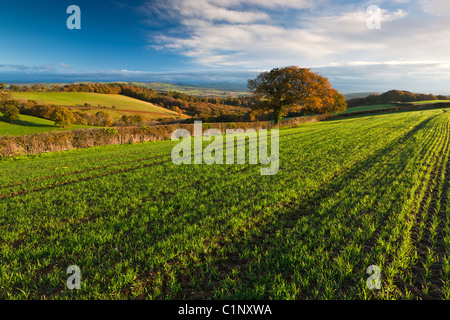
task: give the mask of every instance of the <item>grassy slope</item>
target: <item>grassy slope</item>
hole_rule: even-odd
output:
[[[111,111],[113,116],[117,117],[124,112],[118,112],[121,110],[148,112],[149,113],[139,113],[147,118],[151,118],[172,117],[177,116],[177,113],[172,111],[147,102],[121,95],[110,94],[88,93],[66,92],[18,92],[12,94],[15,98],[31,99],[54,104],[72,106],[83,106],[85,102],[89,104],[93,107],[104,106],[111,109],[114,105],[116,110],[107,110]]]
[[[73,125],[69,127],[65,128],[60,128],[54,125],[53,121],[48,120],[26,115],[20,115],[20,119],[14,123],[10,123],[5,121],[1,118],[2,114],[0,112],[0,136],[5,134],[9,134],[15,136],[21,135],[25,135],[37,133],[48,132],[55,130],[72,130],[82,128],[89,128],[89,126],[77,125]]]
[[[274,176],[260,176],[260,165],[174,165],[171,161],[171,150],[178,142],[162,141],[132,145],[110,146],[10,159],[0,162],[0,256],[0,298],[102,298],[107,299],[138,298],[324,299],[449,297],[450,274],[448,264],[450,244],[448,170],[450,116],[441,109],[394,114],[361,117],[316,123],[280,130],[280,171]],[[67,267],[73,264],[80,266],[82,273],[82,290],[66,290]],[[382,273],[382,290],[366,290],[367,267],[373,264],[380,266]]]
[[[363,106],[348,108],[343,112],[342,111],[343,114],[350,113],[368,111],[377,110],[388,109],[394,107],[393,105],[389,104],[384,104],[380,105],[377,105]],[[283,120],[287,120],[295,118],[299,118],[297,117],[285,117],[287,118],[283,118]],[[311,114],[313,115],[304,115],[307,117],[311,116],[315,116],[315,114]]]
[[[383,104],[379,105],[361,106],[357,107],[347,108],[347,110],[342,113],[348,113],[359,112],[376,110],[387,109],[394,107],[394,105],[390,104]]]
[[[389,104],[381,104],[379,105],[375,105],[363,106],[348,108],[347,109],[344,113],[362,112],[365,111],[378,110],[387,109],[395,107],[395,105]],[[422,105],[433,104],[443,102],[450,102],[450,100],[425,100],[427,101],[422,101],[410,102],[413,104],[418,105]]]
[[[428,104],[441,103],[441,102],[445,103],[449,103],[450,101],[450,100],[427,100],[423,101],[419,101],[413,102],[410,103],[420,105],[424,104],[422,105]]]
[[[196,86],[173,84],[171,83],[157,82],[142,84],[144,83],[134,83],[138,85],[143,85],[152,89],[163,92],[174,91],[196,96],[209,97],[219,97],[223,98],[230,97],[249,96],[250,94],[245,91],[240,91],[232,90],[229,88],[217,88]]]

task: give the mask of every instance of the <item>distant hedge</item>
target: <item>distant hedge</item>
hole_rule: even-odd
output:
[[[73,149],[78,149],[106,145],[112,145],[170,139],[173,132],[177,129],[188,129],[193,135],[193,124],[172,124],[170,125],[140,126],[117,127],[111,128],[97,128],[81,129],[70,131],[54,131],[46,133],[39,133],[30,135],[16,136],[4,135],[0,137],[0,157],[5,157],[34,154],[48,152],[55,152]],[[235,129],[239,128],[246,130],[251,128],[256,129],[268,129],[295,125],[301,123],[320,121],[334,117],[333,115],[321,115],[309,117],[301,117],[282,121],[278,127],[270,122],[214,123],[208,124],[208,127],[219,129],[224,133],[226,129]]]

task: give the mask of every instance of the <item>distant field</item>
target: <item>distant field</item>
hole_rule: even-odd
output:
[[[356,98],[365,98],[370,95],[375,94],[381,94],[378,92],[359,92],[355,93],[350,93],[344,94],[346,99],[347,100],[348,100]]]
[[[450,299],[450,112],[433,110],[362,116],[315,123],[280,130],[280,169],[275,176],[260,176],[260,165],[175,165],[171,160],[172,148],[179,142],[167,141],[101,147],[0,160],[0,299],[355,299]],[[81,290],[67,290],[67,269],[69,265],[78,265],[81,271]],[[367,288],[368,266],[379,267],[380,289]]]
[[[360,112],[376,110],[388,109],[394,107],[394,105],[388,104],[384,104],[380,105],[377,105],[363,106],[348,108],[343,112],[340,114],[345,114],[349,113]],[[299,118],[299,116],[295,116],[293,117],[289,117],[283,118],[283,120],[287,120],[295,118]],[[318,114],[310,114],[312,115],[306,115],[300,117],[306,117],[315,116]]]
[[[228,88],[211,88],[196,86],[184,85],[167,83],[163,82],[154,82],[145,84],[141,83],[133,83],[137,85],[142,85],[157,91],[165,92],[174,91],[196,96],[209,97],[220,97],[218,98],[233,97],[246,96],[250,95],[248,92],[244,91],[231,90]]]
[[[394,107],[394,105],[390,104],[381,104],[379,105],[361,106],[357,107],[349,108],[348,109],[342,113],[347,113],[360,112],[376,110],[387,109]]]
[[[362,106],[349,108],[345,111],[342,113],[348,113],[359,112],[377,110],[387,109],[395,107],[395,105],[391,104],[378,104],[380,105],[376,105]],[[424,101],[421,101],[411,102],[412,104],[419,105],[424,105],[445,102],[449,103],[450,101],[450,100],[428,100]]]
[[[113,94],[85,93],[71,92],[17,92],[12,93],[15,98],[22,99],[30,99],[52,104],[71,106],[78,106],[83,107],[86,102],[97,110],[98,105],[108,108],[112,110],[98,109],[99,110],[109,111],[114,118],[120,118],[123,114],[122,110],[129,114],[129,112],[138,111],[145,119],[151,119],[169,117],[175,117],[179,115],[176,112],[163,108],[147,102],[121,95]],[[113,111],[113,106],[115,107]]]
[[[89,126],[77,125],[73,125],[69,127],[65,128],[61,128],[54,125],[54,121],[52,121],[35,117],[26,115],[20,115],[20,120],[13,123],[6,122],[2,120],[2,114],[0,111],[0,136],[5,134],[9,134],[14,136],[31,134],[45,132],[49,132],[55,130],[72,130],[82,128],[89,128]]]
[[[445,103],[450,103],[450,100],[425,100],[427,101],[422,101],[410,102],[414,104],[421,105],[438,103],[447,102]]]

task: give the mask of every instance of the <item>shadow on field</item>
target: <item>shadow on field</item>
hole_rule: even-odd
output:
[[[225,251],[209,269],[219,269],[219,275],[214,277],[210,274],[201,279],[195,279],[201,285],[194,290],[182,284],[177,296],[186,299],[215,299],[214,290],[222,285],[231,278],[237,286],[231,288],[231,291],[225,294],[226,299],[268,299],[273,298],[273,292],[277,290],[269,283],[265,286],[267,281],[271,281],[275,275],[281,273],[283,280],[289,284],[292,280],[293,269],[300,268],[287,258],[292,252],[293,248],[286,245],[282,240],[277,242],[277,234],[285,235],[292,231],[302,217],[309,216],[318,224],[323,223],[322,218],[326,221],[326,216],[314,215],[322,202],[329,197],[337,199],[328,213],[332,213],[345,200],[336,195],[352,180],[361,176],[367,170],[376,166],[381,156],[395,158],[395,162],[389,162],[389,167],[374,178],[377,186],[388,185],[399,175],[404,171],[407,161],[402,161],[410,158],[413,146],[405,143],[434,119],[440,115],[438,114],[419,123],[405,134],[397,138],[388,145],[347,169],[340,175],[335,175],[309,198],[302,200],[300,204],[292,202],[283,204],[283,208],[274,215],[275,219],[258,224],[250,238],[245,236],[249,230],[241,231],[233,236],[231,241],[219,243],[220,247]],[[340,244],[332,243],[326,233],[324,239],[308,249],[312,252],[320,245],[326,242],[326,251],[335,256],[341,252],[352,239],[353,234],[347,238],[343,239]],[[361,256],[369,254],[374,241],[388,219],[387,214],[377,217],[376,230],[362,244]],[[353,279],[355,271],[343,279],[337,279],[338,286],[336,295],[346,295],[347,291],[356,287],[358,279]],[[265,254],[263,260],[259,262],[242,258],[241,252],[251,252],[256,249]],[[370,181],[364,181],[357,192],[363,197],[366,191],[374,188]],[[308,290],[304,289],[297,298],[303,299],[315,297]],[[183,272],[185,277],[192,274],[195,278],[196,271],[189,268]],[[264,293],[257,295],[253,293],[258,285],[263,288]],[[349,215],[343,222],[349,224],[355,223]],[[386,191],[382,192],[375,200],[374,208]],[[313,288],[325,284],[310,283],[307,288]],[[309,227],[304,233],[314,234],[313,227]],[[352,201],[361,199],[358,194]],[[303,268],[302,273],[312,272]],[[189,283],[188,279],[184,279],[183,283]],[[377,214],[375,210],[370,213]],[[332,263],[331,260],[324,263]],[[389,207],[396,203],[392,202]],[[384,212],[389,212],[391,208]],[[260,264],[264,266],[258,268]]]
[[[17,120],[10,122],[5,119],[1,117],[0,116],[0,121],[11,124],[29,127],[33,127],[48,128],[56,128],[56,126],[52,125],[43,124],[35,123],[29,121],[21,120]]]

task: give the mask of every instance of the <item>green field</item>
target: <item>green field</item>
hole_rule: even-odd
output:
[[[346,113],[361,112],[378,110],[393,108],[395,106],[391,104],[381,104],[379,105],[375,105],[363,106],[348,108],[342,113]]]
[[[280,168],[275,176],[260,176],[260,165],[174,165],[171,160],[171,151],[176,142],[162,141],[131,145],[109,146],[0,160],[0,298],[7,299],[299,299],[450,299],[450,188],[449,136],[450,113],[437,109],[384,115],[375,115],[314,123],[280,130]],[[70,265],[79,265],[82,274],[80,290],[67,290],[67,269]],[[381,290],[367,288],[367,267],[377,265],[381,271]]]
[[[392,104],[378,104],[380,105],[375,105],[363,106],[347,108],[343,113],[363,112],[368,111],[372,111],[386,109],[393,108],[396,106]],[[412,104],[419,105],[426,105],[430,104],[450,102],[450,100],[427,100],[425,101],[421,101],[411,102]]]
[[[36,117],[25,115],[20,115],[20,119],[12,123],[7,122],[2,120],[2,114],[0,111],[0,136],[5,134],[9,134],[13,136],[26,135],[45,132],[48,132],[56,130],[72,130],[84,128],[89,128],[89,126],[79,125],[72,125],[66,128],[61,128],[54,125],[54,121],[52,121]]]
[[[71,106],[82,106],[86,103],[90,104],[93,107],[104,106],[108,108],[107,112],[112,112],[112,116],[116,118],[121,117],[122,114],[128,114],[136,111],[145,118],[155,118],[174,117],[179,115],[176,112],[163,108],[147,102],[121,95],[113,94],[88,93],[76,92],[15,92],[11,94],[17,99],[35,100],[46,103],[53,104]],[[112,109],[114,105],[115,110]],[[97,108],[95,109],[104,110]]]
[[[174,91],[190,95],[205,97],[216,97],[225,98],[229,97],[250,96],[250,93],[244,90],[242,85],[223,85],[222,89],[220,84],[215,87],[205,87],[192,85],[180,84],[169,83],[163,82],[153,82],[151,83],[131,83],[133,84],[147,87],[157,91],[164,92]]]
[[[449,103],[450,101],[450,100],[424,100],[426,101],[421,101],[411,102],[412,104],[421,105],[431,104],[440,103]]]

